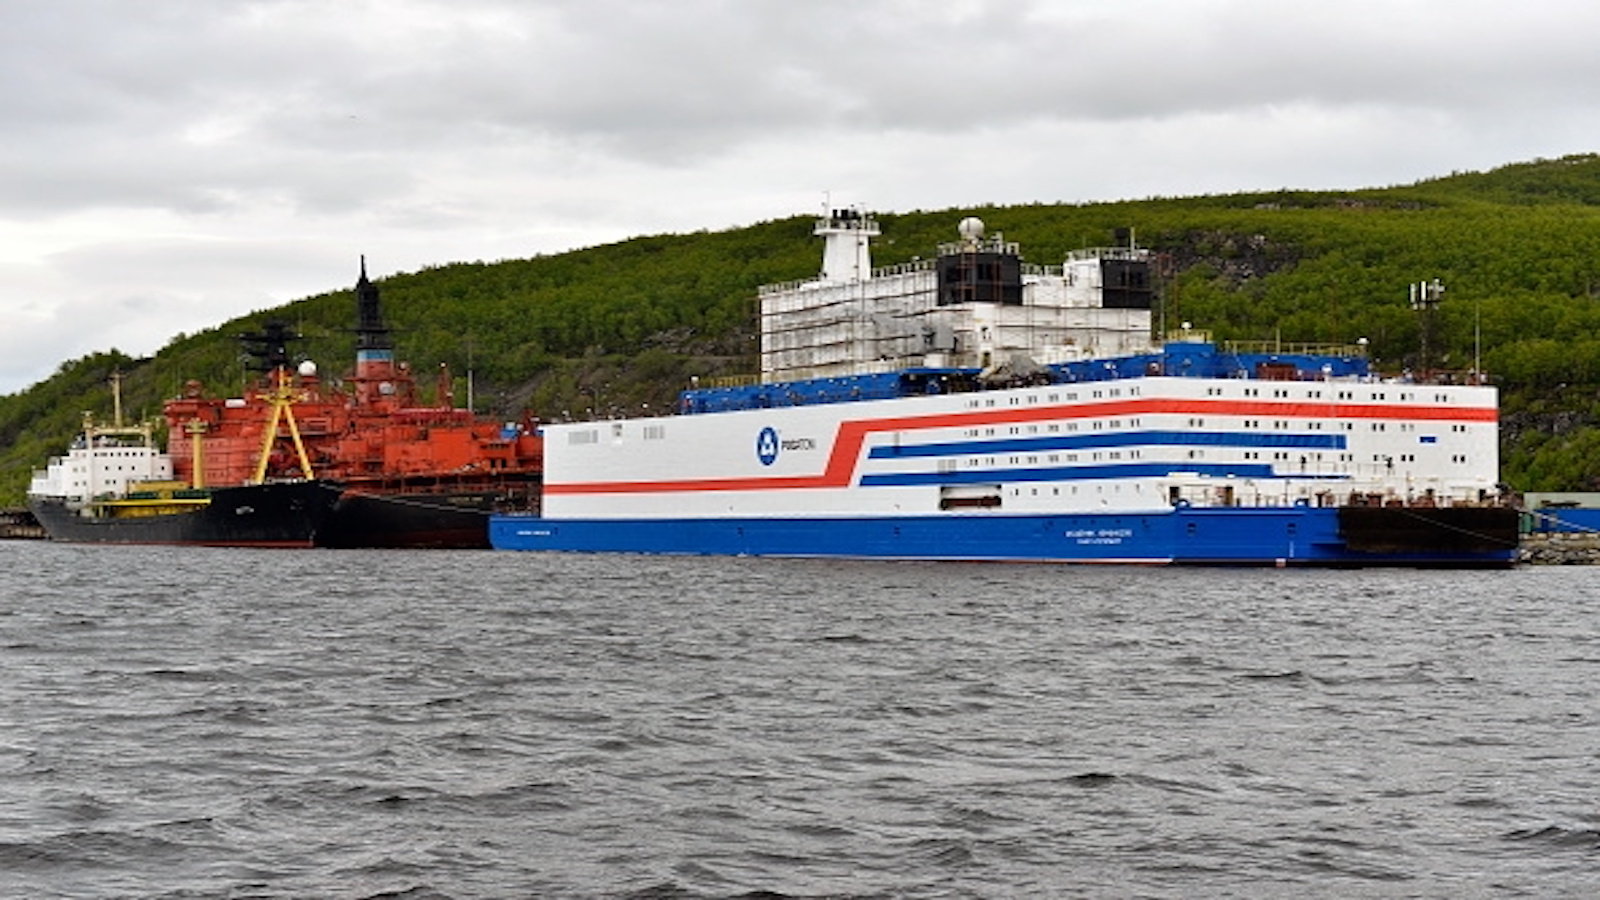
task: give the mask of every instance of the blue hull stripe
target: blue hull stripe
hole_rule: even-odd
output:
[[[953,514],[907,517],[729,519],[547,519],[524,515],[494,515],[490,521],[490,542],[500,550],[952,560],[1046,561],[1050,562],[1271,565],[1504,565],[1515,551],[1496,553],[1422,552],[1381,556],[1348,551],[1339,536],[1337,510],[1317,507],[1235,508],[1215,509],[1184,508],[1166,512],[1044,515]]]
[[[1342,450],[1348,443],[1343,435],[1275,434],[1220,432],[1137,431],[1111,434],[1068,435],[1047,437],[951,442],[874,447],[868,456],[873,459],[1045,452],[1127,447],[1164,446],[1243,447]]]

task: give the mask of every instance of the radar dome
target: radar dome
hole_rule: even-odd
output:
[[[317,373],[317,366],[313,361],[309,360],[302,361],[298,368],[298,372],[301,377],[314,377]]]
[[[978,217],[966,217],[958,224],[958,231],[962,238],[968,242],[975,243],[983,237],[984,231],[984,223]]]

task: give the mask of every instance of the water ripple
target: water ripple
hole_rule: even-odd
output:
[[[1044,567],[449,553],[190,551],[0,544],[0,647],[8,677],[0,683],[0,868],[17,896],[104,897],[563,898],[1170,896],[1447,896],[1487,892],[1585,895],[1596,887],[1587,865],[1600,842],[1591,805],[1596,623],[1582,569],[1498,573],[1100,570]]]

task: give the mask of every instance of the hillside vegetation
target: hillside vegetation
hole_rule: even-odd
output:
[[[1364,337],[1378,366],[1394,371],[1421,365],[1421,325],[1408,303],[1408,284],[1437,278],[1447,287],[1430,344],[1433,365],[1465,371],[1479,362],[1501,388],[1504,480],[1520,490],[1600,490],[1600,155],[1581,155],[1445,177],[1407,186],[1331,192],[1290,191],[1074,205],[1037,205],[877,214],[884,233],[873,253],[880,266],[931,255],[969,213],[1018,243],[1029,261],[1056,265],[1073,248],[1107,244],[1117,228],[1133,228],[1138,242],[1160,253],[1165,323],[1188,321],[1222,339],[1349,343]],[[721,232],[649,236],[563,254],[497,262],[447,264],[378,281],[400,358],[412,361],[425,384],[441,363],[456,374],[456,400],[464,402],[469,368],[476,408],[508,416],[527,407],[548,420],[662,409],[691,378],[754,371],[756,287],[816,274],[822,249],[807,215]],[[237,336],[277,317],[307,336],[298,349],[333,376],[353,361],[353,270],[338,289],[174,340],[150,359],[134,359],[112,349],[64,363],[52,377],[19,394],[0,397],[0,505],[20,504],[31,469],[63,450],[87,410],[110,417],[109,374],[123,372],[124,406],[130,417],[151,416],[191,378],[220,393],[236,392],[245,377]]]

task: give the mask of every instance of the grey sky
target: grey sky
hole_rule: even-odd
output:
[[[1106,200],[1261,189],[1372,187],[1600,148],[1594,39],[1600,32],[1600,6],[1578,2],[1195,0],[671,0],[139,0],[0,0],[0,393],[23,389],[74,356],[112,348],[147,355],[173,336],[353,282],[360,253],[375,276],[460,260],[518,258],[652,233],[723,228],[851,203],[887,212],[1004,203]]]

